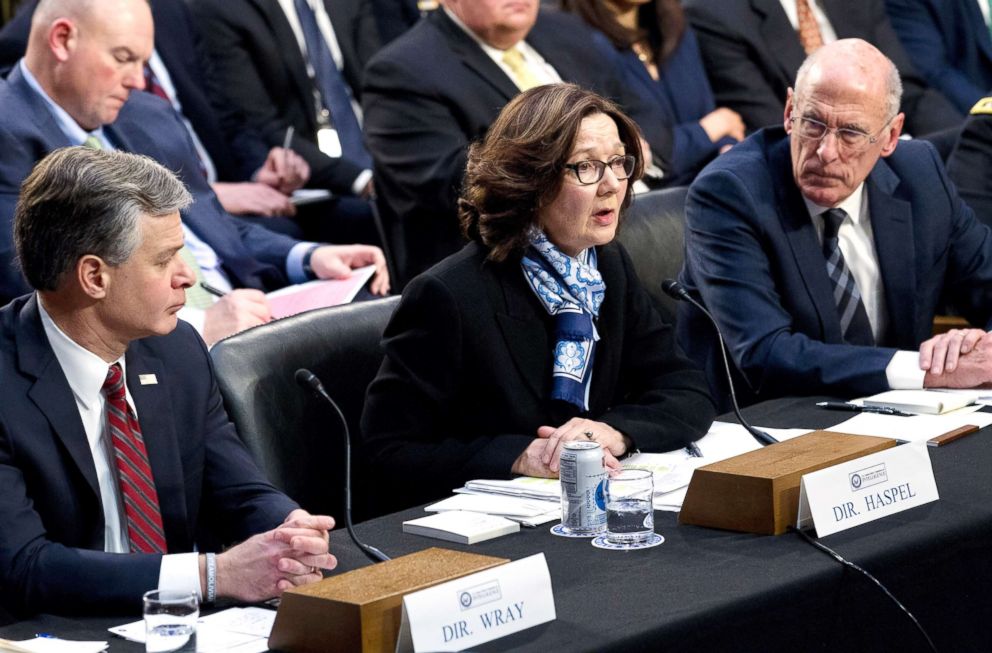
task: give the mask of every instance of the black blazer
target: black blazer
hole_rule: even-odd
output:
[[[161,556],[157,554],[128,555],[104,553],[104,518],[93,459],[70,386],[44,333],[35,295],[27,295],[0,309],[0,382],[5,398],[0,404],[0,558],[0,604],[14,613],[135,613],[140,607],[142,593],[157,586]],[[181,321],[172,334],[132,341],[126,354],[128,385],[141,425],[158,494],[169,553],[178,553],[230,544],[278,526],[297,505],[264,480],[225,412],[206,347],[189,325]],[[155,374],[157,384],[138,384],[138,374]]]
[[[520,92],[518,88],[494,61],[440,9],[431,13],[375,56],[366,70],[363,97],[366,138],[376,166],[377,203],[393,252],[399,285],[463,246],[456,221],[456,200],[466,164],[468,144],[482,138],[505,104]],[[670,126],[662,111],[652,103],[644,101],[621,81],[622,71],[615,49],[597,47],[589,29],[574,15],[542,10],[526,39],[563,78],[614,99],[638,122],[656,157],[671,161],[672,137]]]
[[[209,90],[213,82],[211,63],[204,50],[185,2],[181,0],[150,0],[155,29],[155,48],[171,77],[184,117],[189,121],[210,157],[221,181],[243,181],[249,179],[264,162],[269,148],[258,132],[248,126],[243,115],[237,107],[227,102],[212,107]],[[28,0],[19,8],[17,16],[0,31],[0,69],[5,74],[23,55],[26,49],[32,15],[37,5],[37,0]]]
[[[739,112],[750,130],[782,123],[787,89],[794,84],[796,74],[806,56],[779,0],[686,0],[686,12],[699,40],[705,66],[719,106],[726,106]],[[900,72],[904,87],[902,109],[906,114],[906,131],[918,136],[958,126],[963,117],[940,93],[928,87],[912,66],[887,17],[883,0],[822,0],[820,4],[839,38],[860,38],[871,43],[892,60]]]
[[[327,158],[317,147],[317,119],[311,83],[298,43],[284,12],[276,0],[195,0],[190,6],[214,66],[216,103],[237,106],[271,146],[281,145],[288,125],[295,128],[294,149],[306,159],[311,168],[311,179],[307,186],[328,188],[342,194],[351,194],[351,186],[363,168],[348,160]],[[362,68],[378,47],[378,34],[369,3],[361,0],[325,0],[325,5],[341,49],[344,62],[343,74],[356,99],[360,99]]]
[[[384,334],[385,360],[368,393],[362,424],[367,451],[393,496],[408,505],[439,498],[472,478],[508,478],[513,462],[535,437],[539,425],[559,426],[579,412],[572,404],[550,400],[554,323],[524,279],[518,259],[500,264],[485,261],[486,251],[474,242],[411,282]],[[666,451],[680,448],[704,435],[715,413],[703,375],[676,350],[672,327],[662,321],[636,276],[628,256],[618,243],[600,248],[598,267],[608,288],[596,326],[601,337],[596,347],[588,417],[605,422],[629,436],[642,451]]]

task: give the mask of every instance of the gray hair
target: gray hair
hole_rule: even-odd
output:
[[[794,88],[795,95],[800,96],[804,95],[806,78],[810,70],[825,58],[836,62],[839,53],[844,55],[845,63],[854,67],[854,72],[867,76],[874,70],[879,58],[887,66],[885,84],[885,116],[891,120],[900,110],[903,87],[898,69],[891,60],[872,45],[858,39],[846,39],[820,48],[807,57],[797,72]],[[878,57],[873,61],[872,53]],[[836,52],[840,49],[841,53]]]
[[[36,290],[55,291],[84,254],[98,256],[111,266],[117,266],[127,261],[141,242],[140,220],[144,216],[159,217],[173,214],[186,208],[192,201],[190,194],[174,174],[148,157],[116,151],[105,151],[82,147],[70,147],[54,151],[39,162],[23,183],[14,218],[14,235],[18,261],[27,280]]]

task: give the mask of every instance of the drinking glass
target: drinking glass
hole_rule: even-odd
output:
[[[613,544],[635,544],[647,541],[654,534],[653,497],[653,473],[649,470],[634,468],[626,468],[606,480],[606,500],[607,528],[606,539]]]
[[[196,653],[196,629],[199,612],[198,598],[196,592],[182,592],[153,590],[145,593],[143,597],[143,612],[146,630],[146,653],[164,653],[169,652]]]

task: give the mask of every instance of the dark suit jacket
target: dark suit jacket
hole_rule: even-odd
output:
[[[395,282],[400,286],[431,265],[459,249],[464,243],[457,227],[456,200],[465,167],[469,143],[482,138],[505,104],[520,92],[513,82],[443,10],[436,10],[378,53],[367,67],[363,95],[366,138],[376,166],[377,203],[397,270]],[[671,132],[658,108],[646,103],[619,81],[615,51],[597,46],[588,28],[576,16],[542,10],[526,41],[566,79],[616,99],[639,124],[655,155],[662,158],[670,171]]]
[[[686,12],[698,37],[704,61],[718,105],[732,108],[740,113],[749,129],[782,124],[787,89],[794,84],[796,74],[806,56],[779,0],[687,0]],[[886,15],[883,0],[822,0],[821,4],[838,38],[861,38],[871,43],[893,61],[902,76],[904,90],[902,110],[906,113],[906,130],[917,136],[960,125],[963,116],[939,93],[930,88],[913,68]]]
[[[393,485],[393,495],[409,505],[440,497],[472,478],[508,478],[513,461],[532,442],[540,425],[558,426],[578,413],[573,405],[550,400],[554,322],[526,283],[518,260],[495,264],[485,261],[486,250],[473,243],[411,282],[384,334],[386,357],[368,393],[361,427],[371,458]],[[588,417],[600,420],[629,435],[642,451],[666,451],[682,447],[705,434],[715,414],[701,374],[675,350],[673,329],[658,316],[637,277],[628,256],[617,243],[599,249],[599,269],[608,288],[596,326],[601,337],[596,347]]]
[[[351,186],[363,168],[349,160],[328,158],[317,147],[317,118],[311,84],[298,43],[284,12],[276,0],[198,0],[190,4],[201,35],[213,61],[218,94],[214,103],[237,106],[271,146],[281,145],[288,125],[294,127],[296,136],[292,146],[311,166],[311,178],[307,186],[328,188],[342,194],[351,194]],[[343,74],[356,99],[360,99],[361,73],[365,63],[378,47],[378,35],[369,4],[358,0],[325,0],[325,5],[341,49],[344,62]]]
[[[932,146],[922,141],[901,141],[892,155],[878,162],[864,183],[890,326],[877,348],[842,344],[839,319],[816,230],[792,177],[789,141],[781,127],[760,131],[709,165],[690,188],[686,209],[686,257],[681,279],[688,290],[708,307],[720,325],[733,360],[758,400],[784,395],[817,394],[852,396],[876,393],[888,388],[884,370],[896,349],[914,350],[931,335],[932,319],[943,296],[975,325],[992,325],[992,233],[959,198]],[[693,359],[706,366],[712,387],[726,386],[712,329],[692,306],[680,304],[677,322],[680,342]]]
[[[947,174],[957,187],[963,199],[973,209],[980,220],[992,226],[992,114],[976,113],[968,117],[961,131],[959,139],[947,163]]]
[[[161,555],[112,555],[104,552],[104,519],[94,464],[72,392],[43,330],[35,295],[19,298],[0,310],[0,381],[6,398],[0,405],[0,570],[0,603],[15,613],[133,613],[139,609],[141,593],[157,586]],[[190,326],[182,321],[172,334],[133,341],[126,354],[128,385],[140,422],[158,494],[169,553],[176,553],[240,540],[277,526],[296,505],[264,480],[225,413],[206,348]],[[158,384],[140,385],[138,374],[155,374]]]
[[[913,64],[931,86],[943,93],[961,113],[967,113],[992,85],[992,38],[975,0],[885,0],[891,22]]]
[[[161,99],[146,93],[134,92],[121,110],[116,121],[104,128],[109,139],[119,149],[149,156],[180,176],[194,196],[194,204],[182,213],[183,223],[215,250],[235,286],[272,289],[286,284],[285,261],[289,251],[298,241],[226,214],[200,172],[188,133],[170,106]],[[30,172],[36,162],[55,149],[72,145],[64,135],[44,100],[28,84],[16,67],[0,90],[0,151],[5,152],[0,159],[0,300],[7,301],[30,290],[15,264],[12,234],[12,220],[21,182]]]
[[[264,162],[269,149],[259,133],[247,125],[243,114],[231,104],[211,105],[209,89],[212,82],[211,63],[204,50],[184,0],[150,0],[155,28],[155,48],[169,72],[185,117],[190,122],[216,168],[219,181],[243,181],[249,179]],[[18,14],[0,32],[0,68],[6,73],[24,55],[30,30],[30,22],[38,0],[28,0],[19,7]]]
[[[381,42],[385,44],[393,40],[402,34],[421,18],[416,0],[370,0],[374,13]]]

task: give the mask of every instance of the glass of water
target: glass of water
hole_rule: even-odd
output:
[[[199,604],[196,592],[180,592],[153,590],[143,594],[143,612],[146,631],[146,653],[160,653],[173,652],[196,653],[196,628],[199,615]]]
[[[635,544],[644,542],[650,539],[654,532],[653,497],[653,476],[650,470],[634,468],[626,468],[615,475],[607,478],[606,485],[607,541],[616,544]]]

